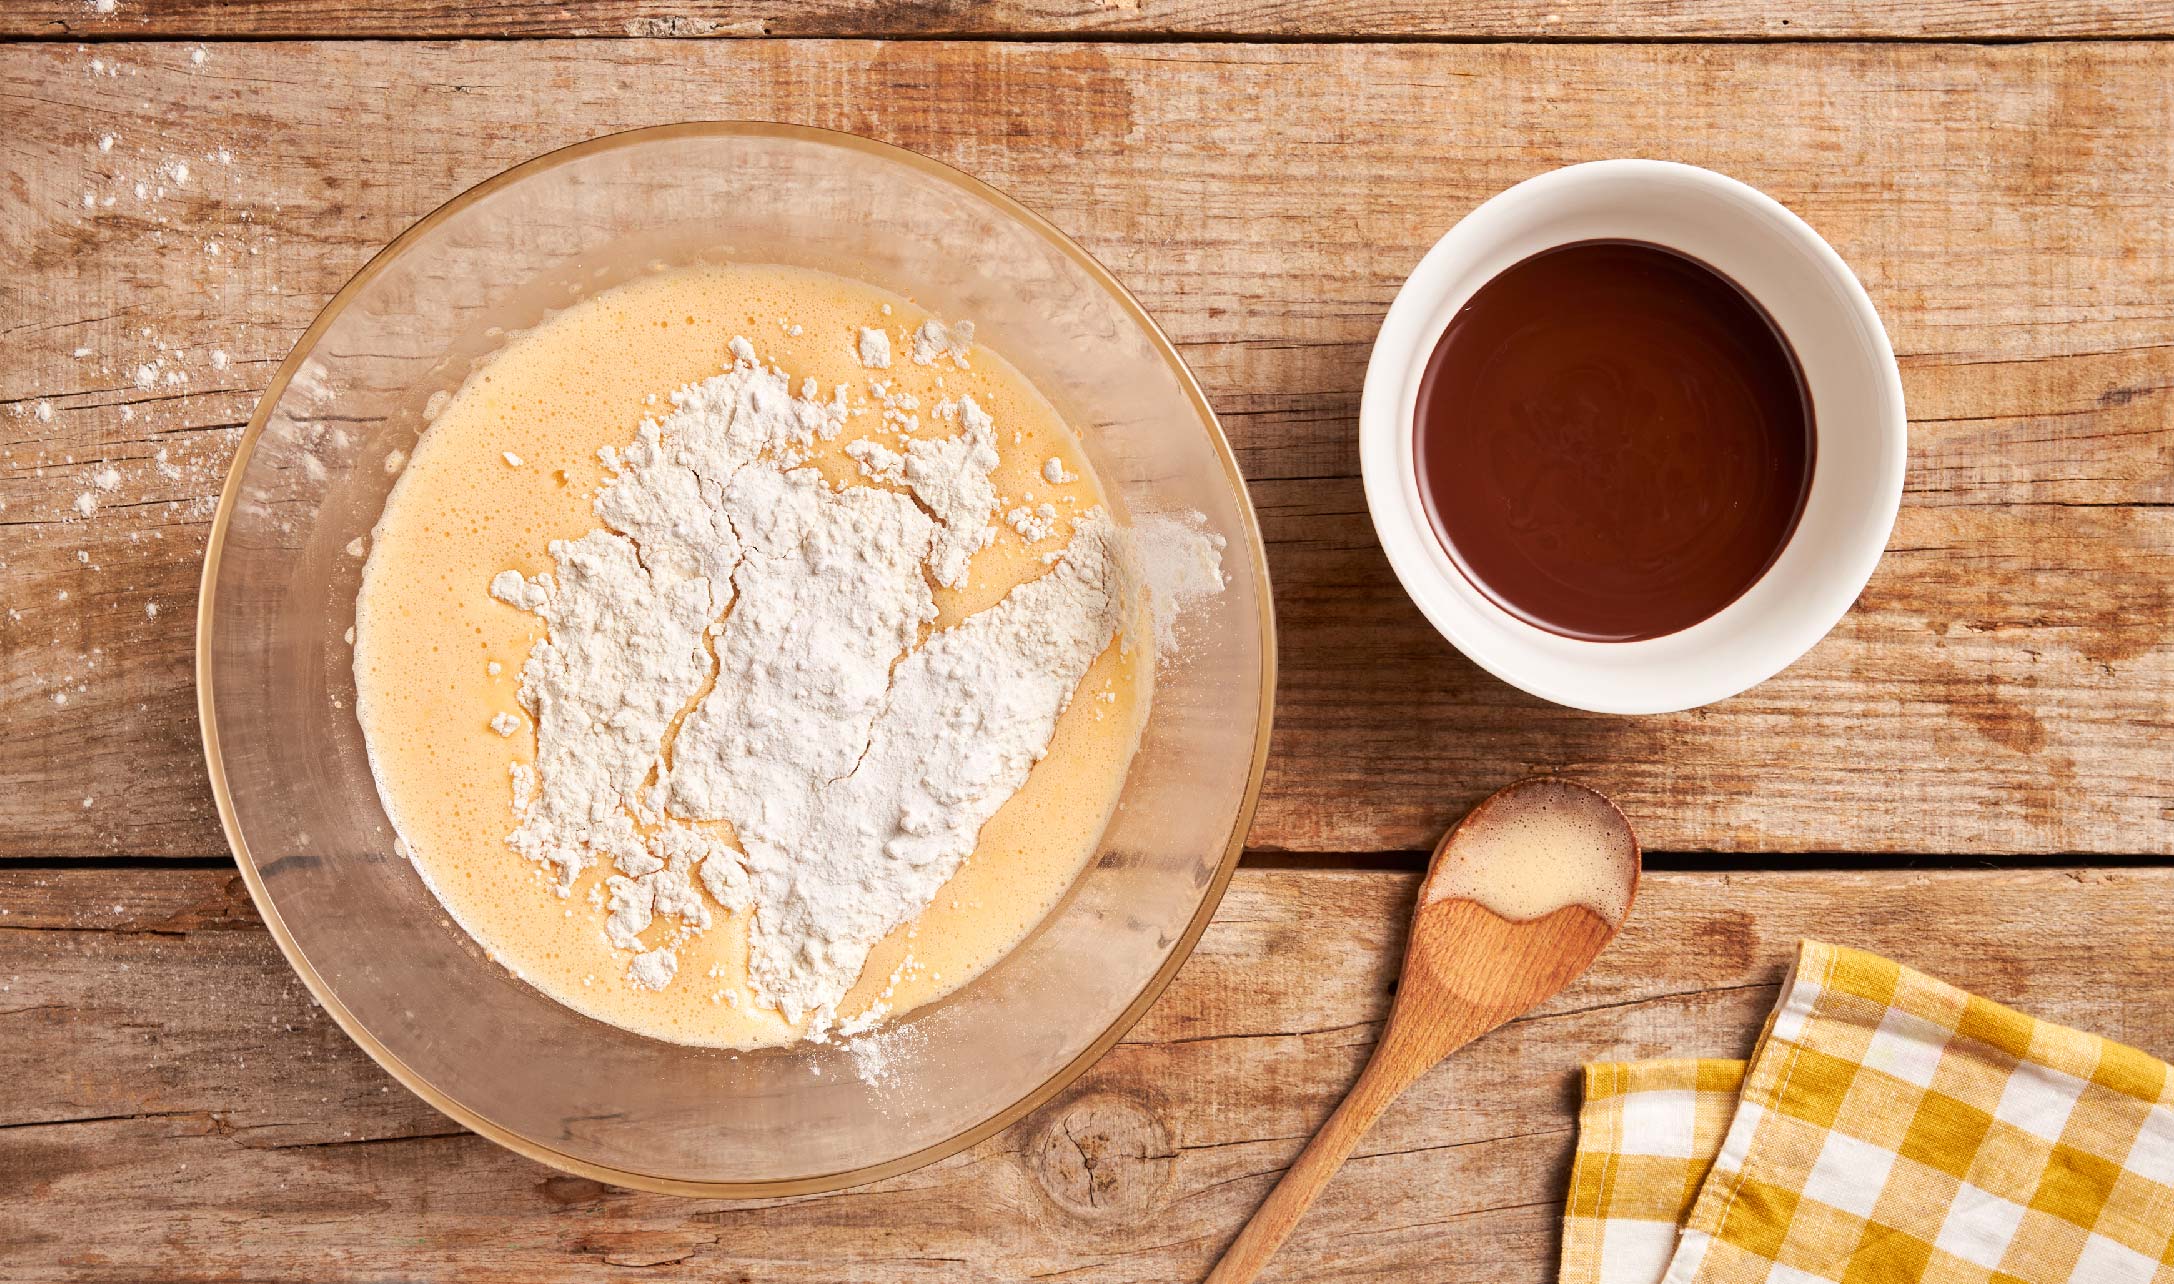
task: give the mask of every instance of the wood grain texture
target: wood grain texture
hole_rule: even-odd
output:
[[[0,11],[0,37],[65,39],[527,36],[729,38],[796,36],[1141,37],[1202,36],[1287,40],[1420,38],[1551,39],[1956,39],[2145,36],[2174,32],[2174,5],[2110,0],[2059,0],[2035,5],[2009,0],[1845,0],[1807,5],[1775,0],[1604,0],[1580,5],[1543,0],[1475,0],[1449,5],[1416,0],[1272,0],[805,0],[564,0],[550,4],[495,0],[120,0],[108,15],[82,0],[22,0]]]
[[[1352,1082],[1383,1020],[1416,875],[1349,871],[1243,871],[1177,982],[1124,1042],[1051,1105],[968,1153],[887,1182],[829,1196],[733,1203],[640,1195],[551,1172],[459,1130],[379,1072],[307,999],[225,870],[0,871],[0,1280],[610,1280],[660,1265],[680,1276],[746,1281],[1196,1280]],[[2174,870],[1649,876],[1629,926],[1587,977],[1531,1016],[1485,1037],[1421,1079],[1388,1111],[1270,1268],[1268,1280],[1353,1281],[1434,1278],[1497,1282],[1551,1280],[1580,1060],[1747,1052],[1800,935],[1878,950],[1989,996],[2166,1055],[2174,1052],[2174,948],[2163,929],[2174,908]]]
[[[379,246],[437,203],[521,158],[608,130],[686,118],[752,116],[832,126],[907,145],[989,179],[1051,216],[1127,282],[1175,338],[1225,420],[1263,519],[1277,592],[1283,673],[1275,751],[1252,842],[1263,850],[1420,850],[1477,797],[1532,770],[1573,771],[1620,799],[1651,850],[2174,853],[2174,430],[2174,400],[2173,45],[2145,43],[1990,46],[1176,45],[969,43],[543,41],[280,45],[0,46],[0,258],[0,594],[0,856],[205,855],[223,850],[195,754],[187,620],[215,488],[255,393],[319,303]],[[1374,542],[1358,479],[1354,422],[1368,345],[1404,273],[1455,218],[1507,184],[1563,162],[1636,153],[1707,164],[1765,187],[1820,227],[1863,277],[1895,337],[1913,420],[1907,500],[1889,553],[1855,613],[1790,671],[1741,697],[1683,715],[1622,720],[1553,708],[1486,678],[1429,629],[1398,588]]]

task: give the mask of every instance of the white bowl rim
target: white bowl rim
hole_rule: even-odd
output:
[[[1364,489],[1377,536],[1402,586],[1431,624],[1467,658],[1504,682],[1554,703],[1599,713],[1654,714],[1680,711],[1726,699],[1773,677],[1815,646],[1851,608],[1882,557],[1900,506],[1907,454],[1907,420],[1900,377],[1887,333],[1860,280],[1828,242],[1798,215],[1765,193],[1727,175],[1685,163],[1646,159],[1611,159],[1570,164],[1523,180],[1481,203],[1450,228],[1420,260],[1391,304],[1373,346],[1363,388],[1359,433]],[[1878,376],[1871,391],[1880,411],[1859,429],[1877,437],[1878,478],[1854,498],[1858,529],[1809,588],[1816,604],[1785,638],[1749,654],[1666,661],[1671,677],[1663,688],[1625,693],[1601,670],[1571,682],[1538,672],[1538,649],[1608,661],[1616,672],[1661,672],[1659,653],[1682,656],[1741,618],[1751,591],[1705,621],[1664,637],[1631,642],[1594,642],[1563,637],[1521,620],[1485,597],[1452,563],[1418,503],[1409,397],[1449,318],[1478,285],[1453,291],[1453,283],[1479,251],[1513,233],[1530,209],[1591,186],[1627,179],[1668,184],[1732,203],[1812,258]],[[1668,246],[1703,260],[1696,246]]]

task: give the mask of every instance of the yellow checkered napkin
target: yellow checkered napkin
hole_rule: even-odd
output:
[[[1591,1064],[1586,1067],[1583,1105],[1562,1243],[1561,1284],[1656,1284],[1664,1276],[1680,1235],[1735,1114],[1746,1062],[1708,1059]]]
[[[1750,1062],[1686,1060],[1589,1065],[1563,1240],[1562,1284],[2174,1284],[2174,1087],[2166,1064],[2114,1042],[2030,1018],[1873,955],[1807,941]]]

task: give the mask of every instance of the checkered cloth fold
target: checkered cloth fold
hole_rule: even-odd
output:
[[[1562,1284],[2174,1284],[2174,1079],[2165,1063],[2120,1044],[2025,1016],[1872,954],[1806,941],[1750,1061],[1678,1060],[1589,1065],[1562,1247]]]

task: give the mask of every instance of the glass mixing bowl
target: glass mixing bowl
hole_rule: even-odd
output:
[[[362,269],[327,305],[271,380],[235,459],[208,546],[198,623],[198,698],[210,775],[227,835],[265,922],[306,984],[351,1037],[407,1086],[467,1127],[541,1161],[618,1185],[710,1195],[775,1195],[835,1188],[906,1170],[976,1143],[1052,1096],[1120,1038],[1162,989],[1207,923],[1235,866],[1257,796],[1271,721],[1275,645],[1263,550],[1245,488],[1209,405],[1166,338],[1108,273],[1045,221],[976,180],[908,152],[845,135],[773,124],[675,125],[607,137],[548,154],[489,180],[422,219]],[[349,545],[372,527],[392,485],[387,454],[412,448],[435,406],[511,334],[585,295],[662,268],[700,261],[784,262],[861,278],[977,324],[977,336],[1027,374],[1073,426],[1106,485],[1133,514],[1196,509],[1226,541],[1227,590],[1191,616],[1181,657],[1160,672],[1142,743],[1096,856],[1065,899],[1019,947],[967,987],[890,1023],[886,1072],[869,1082],[839,1045],[732,1052],[661,1043],[579,1015],[514,979],[452,922],[394,843],[355,722],[349,634],[362,562]]]

